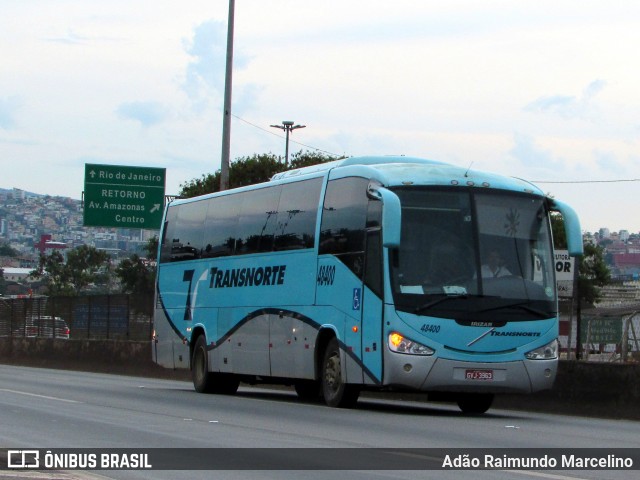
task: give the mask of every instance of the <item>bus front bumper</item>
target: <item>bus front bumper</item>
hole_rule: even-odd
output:
[[[432,356],[415,356],[395,353],[387,350],[385,361],[384,385],[430,392],[518,393],[530,393],[552,388],[557,370],[558,360],[524,360],[505,362],[476,362],[445,359]]]

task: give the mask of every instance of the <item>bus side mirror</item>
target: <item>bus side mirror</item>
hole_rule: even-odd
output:
[[[396,248],[400,246],[401,228],[401,205],[399,197],[393,192],[381,186],[375,185],[370,185],[368,192],[371,197],[382,201],[383,205],[382,214],[382,224],[383,246],[389,248]]]
[[[583,241],[579,218],[576,213],[571,207],[564,203],[554,199],[552,202],[551,209],[558,212],[562,215],[565,227],[568,251],[570,256],[582,256],[584,252]]]

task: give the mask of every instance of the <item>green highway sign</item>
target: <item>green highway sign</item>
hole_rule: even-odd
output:
[[[159,229],[161,224],[164,204],[166,169],[160,168],[122,166],[110,165],[85,164],[84,209],[84,226],[95,226],[125,228]]]
[[[583,319],[586,320],[581,329],[581,343],[600,344],[616,344],[622,342],[622,324],[623,322],[621,317],[615,318],[599,318],[584,316]]]

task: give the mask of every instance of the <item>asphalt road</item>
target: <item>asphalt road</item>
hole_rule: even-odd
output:
[[[355,410],[332,409],[322,405],[300,402],[292,391],[242,387],[236,396],[201,395],[194,392],[190,383],[177,381],[0,365],[0,447],[16,449],[43,448],[63,449],[104,448],[281,448],[285,454],[295,448],[418,448],[441,449],[506,448],[640,448],[640,422],[594,419],[580,417],[492,410],[482,416],[463,416],[455,405],[361,399]],[[638,478],[640,471],[600,470],[502,470],[460,471],[423,470],[417,471],[398,470],[338,471],[314,470],[302,472],[294,470],[152,471],[32,472],[0,471],[0,478],[122,479],[135,478],[296,479],[300,478],[381,479],[411,478],[476,479],[615,479]],[[389,458],[400,467],[411,459],[409,455]]]

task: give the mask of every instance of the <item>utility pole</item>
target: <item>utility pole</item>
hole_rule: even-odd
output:
[[[285,131],[286,133],[285,161],[285,166],[288,166],[289,150],[289,138],[290,132],[296,129],[303,128],[307,125],[294,125],[294,121],[282,121],[282,125],[271,125],[271,127],[277,128]]]
[[[232,84],[233,54],[234,18],[235,0],[229,0],[228,27],[227,43],[226,62],[225,89],[223,119],[223,132],[221,162],[220,191],[225,190],[229,188],[230,140],[231,116]]]

